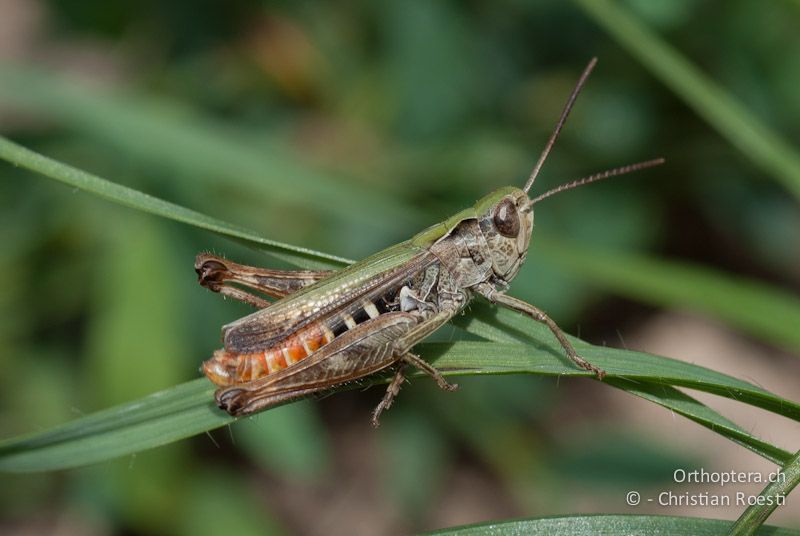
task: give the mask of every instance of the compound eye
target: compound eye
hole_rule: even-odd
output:
[[[493,218],[494,225],[500,234],[506,237],[513,238],[518,235],[520,228],[520,224],[515,204],[510,199],[506,199],[497,205]]]

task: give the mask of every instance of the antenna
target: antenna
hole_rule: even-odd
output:
[[[561,192],[579,187],[580,186],[608,178],[616,176],[622,175],[636,171],[653,167],[663,164],[665,161],[663,157],[641,162],[615,168],[601,172],[567,183],[563,184],[536,197],[531,200],[532,205],[546,198]]]
[[[572,108],[577,97],[597,62],[597,58],[593,57],[586,67],[571,93],[562,112],[557,124],[536,164],[531,173],[523,189],[527,193],[533,184],[559,135],[562,128]]]

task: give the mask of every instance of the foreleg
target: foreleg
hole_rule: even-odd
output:
[[[605,371],[588,362],[583,358],[579,356],[573,346],[566,337],[564,333],[558,326],[545,312],[534,306],[528,303],[498,291],[492,286],[488,284],[482,284],[475,287],[475,290],[493,303],[499,304],[526,315],[535,320],[547,326],[562,346],[568,358],[581,368],[595,373],[598,379],[602,380],[605,375]]]

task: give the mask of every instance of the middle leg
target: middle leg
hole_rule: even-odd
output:
[[[383,398],[373,412],[371,420],[372,426],[376,428],[380,425],[379,418],[382,413],[390,408],[395,398],[399,393],[401,387],[405,380],[404,370],[406,365],[405,363],[400,363],[393,378],[389,384],[386,392]]]

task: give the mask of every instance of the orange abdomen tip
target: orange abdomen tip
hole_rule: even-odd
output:
[[[214,352],[213,357],[202,364],[202,371],[215,385],[222,386],[227,386],[236,383],[236,372],[239,362],[239,355],[222,350],[218,350]]]

